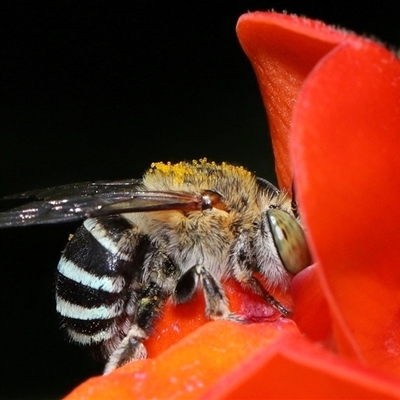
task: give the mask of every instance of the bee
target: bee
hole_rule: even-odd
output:
[[[218,164],[202,159],[193,162],[167,163],[153,163],[141,180],[87,182],[35,190],[3,198],[7,200],[22,200],[28,203],[0,213],[0,227],[13,227],[78,220],[84,219],[83,225],[69,239],[57,267],[56,292],[56,309],[70,338],[77,343],[99,347],[106,360],[105,374],[130,361],[146,358],[147,354],[143,341],[151,334],[152,326],[166,300],[170,298],[177,304],[188,302],[199,289],[203,292],[205,300],[205,315],[212,320],[220,319],[245,322],[244,317],[231,312],[222,283],[228,278],[233,278],[272,305],[285,317],[290,312],[264,288],[279,287],[286,289],[292,276],[310,264],[310,257],[303,229],[291,206],[291,199],[269,182],[256,176],[245,168],[226,163]]]

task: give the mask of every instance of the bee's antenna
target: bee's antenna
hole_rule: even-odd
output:
[[[295,190],[294,181],[292,181],[292,193],[291,208],[292,212],[296,219],[297,219],[300,217],[297,203],[295,194]]]

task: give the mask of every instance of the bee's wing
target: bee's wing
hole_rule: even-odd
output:
[[[90,217],[133,212],[143,212],[163,210],[192,210],[201,209],[202,203],[202,196],[186,192],[162,191],[141,191],[141,180],[131,180],[129,181],[81,183],[30,191],[15,195],[4,197],[1,202],[24,201],[26,204],[0,212],[0,228],[64,222],[79,220]]]
[[[40,200],[62,199],[70,197],[102,195],[104,198],[108,193],[111,197],[112,195],[130,193],[138,189],[142,185],[142,180],[134,179],[129,180],[109,181],[83,182],[63,185],[28,191],[9,196],[4,197],[0,199],[2,201],[21,200],[25,199],[33,201]]]

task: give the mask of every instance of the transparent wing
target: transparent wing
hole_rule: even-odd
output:
[[[204,207],[202,195],[185,192],[163,191],[147,191],[141,190],[141,180],[130,180],[129,181],[80,183],[29,191],[15,195],[5,197],[0,201],[25,201],[24,205],[12,208],[0,213],[0,228],[74,221],[96,216],[136,212],[143,212],[169,210],[199,210]]]
[[[24,192],[9,196],[4,197],[0,200],[21,200],[25,199],[34,200],[40,200],[61,199],[70,197],[85,196],[91,196],[100,195],[105,198],[108,195],[113,196],[118,194],[122,195],[129,193],[138,189],[142,183],[142,180],[134,179],[129,180],[109,181],[83,182],[39,189]]]

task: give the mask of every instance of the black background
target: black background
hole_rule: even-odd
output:
[[[371,1],[361,4],[344,1],[248,1],[178,2],[133,0],[129,1],[12,1],[1,9],[1,32],[0,195],[36,188],[77,181],[139,177],[152,161],[191,159],[206,156],[210,159],[241,164],[271,180],[275,180],[266,120],[255,78],[250,65],[236,39],[235,27],[238,17],[249,10],[285,10],[351,29],[359,33],[370,33],[391,45],[398,45],[400,41],[398,1]],[[0,308],[1,312],[0,369],[0,398],[59,398],[88,377],[100,373],[102,366],[93,361],[88,351],[68,343],[58,327],[54,301],[54,271],[68,234],[74,232],[76,224],[9,229],[0,232]]]

